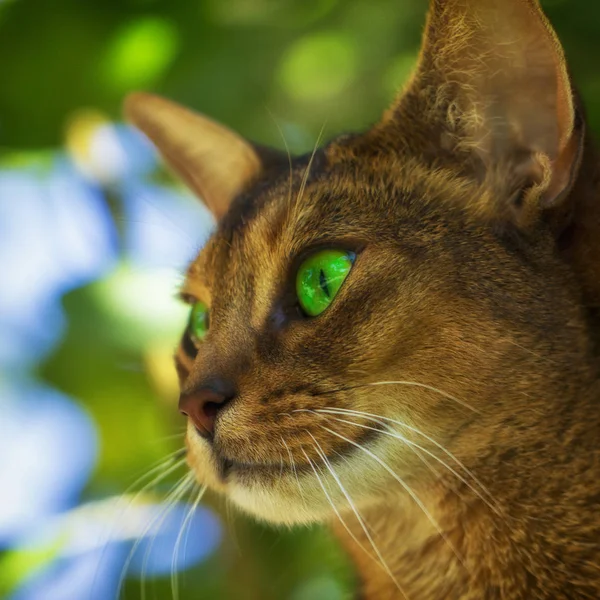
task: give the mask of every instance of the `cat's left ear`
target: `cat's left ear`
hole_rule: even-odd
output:
[[[496,205],[491,210],[511,211],[510,217],[526,227],[543,209],[555,209],[568,194],[578,171],[584,139],[583,122],[577,110],[564,55],[559,41],[536,0],[432,0],[418,69],[406,92],[387,114],[387,120],[415,121],[420,134],[411,140],[421,139],[421,150],[435,160],[443,153],[462,158],[467,168],[481,181]]]
[[[167,163],[192,191],[200,197],[218,220],[226,213],[232,200],[257,180],[263,169],[263,164],[256,148],[232,131],[208,118],[163,98],[145,93],[134,93],[127,97],[124,107],[126,118],[144,133],[156,146]]]

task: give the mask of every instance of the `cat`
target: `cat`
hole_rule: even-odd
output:
[[[570,79],[561,45],[536,0],[432,0],[416,72],[380,121],[364,133],[339,136],[308,156],[294,157],[253,145],[223,126],[167,100],[140,91],[126,99],[126,116],[154,142],[169,165],[203,200],[219,222],[214,234],[187,271],[181,297],[191,305],[190,320],[175,357],[181,384],[180,410],[187,416],[187,458],[196,479],[260,519],[276,524],[330,523],[356,565],[360,599],[553,599],[600,598],[600,395],[599,376],[600,235],[599,162],[586,129],[583,107]]]

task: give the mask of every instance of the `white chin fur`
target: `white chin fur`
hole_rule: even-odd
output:
[[[242,510],[263,521],[278,525],[288,526],[328,522],[335,518],[337,512],[342,513],[349,509],[347,494],[357,507],[379,501],[389,491],[389,474],[383,469],[374,468],[373,461],[368,455],[359,455],[335,467],[336,479],[323,470],[318,478],[308,473],[294,475],[286,472],[276,479],[250,481],[246,476],[241,482],[234,477],[225,483],[219,479],[204,444],[193,437],[188,446],[188,461],[199,483],[227,497]],[[390,440],[385,439],[372,449],[396,470],[396,462],[386,450]],[[339,489],[342,482],[345,490]],[[323,486],[328,490],[326,495]]]
[[[315,499],[307,490],[304,498],[296,497],[291,498],[289,495],[280,493],[272,489],[261,488],[259,484],[250,487],[233,484],[228,486],[227,495],[235,504],[245,511],[262,520],[273,524],[289,526],[323,522],[330,519],[333,512],[330,504],[322,502],[322,498]]]

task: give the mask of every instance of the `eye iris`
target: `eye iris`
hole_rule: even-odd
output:
[[[197,302],[192,308],[190,315],[189,328],[191,336],[197,341],[202,341],[208,331],[208,318],[209,312],[207,306],[201,302]]]
[[[296,281],[296,291],[301,308],[309,316],[316,316],[322,313],[331,303],[337,294],[353,265],[354,254],[343,250],[323,250],[314,254],[304,261],[298,271]]]

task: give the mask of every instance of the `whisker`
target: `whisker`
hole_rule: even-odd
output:
[[[167,500],[159,515],[159,519],[154,526],[156,530],[152,536],[144,555],[142,564],[140,584],[141,594],[141,600],[146,600],[145,588],[146,572],[149,559],[160,528],[171,511],[187,491],[191,489],[195,484],[193,473],[189,472]]]
[[[183,552],[183,557],[187,556],[187,551],[191,527],[188,527],[184,537]],[[198,486],[199,488],[199,494],[202,494],[202,498],[206,492],[207,488],[207,486]],[[193,492],[192,495],[193,497]]]
[[[360,525],[379,560],[378,561],[367,551],[368,556],[374,560],[390,577],[404,597],[408,598],[381,554],[370,533],[364,521],[351,498],[324,452],[319,443],[309,430],[305,430],[313,440],[317,452],[339,487],[346,499],[351,509]],[[366,550],[362,544],[358,545],[366,552]],[[352,538],[356,541],[356,538]]]
[[[378,456],[360,444],[332,430],[325,426],[320,426],[333,435],[360,449],[382,466],[402,487],[406,491],[416,504],[422,511],[441,537],[453,552],[458,560],[465,569],[467,568],[463,560],[448,537],[443,531],[433,517],[427,508],[410,487]]]
[[[417,382],[409,381],[380,381],[376,382],[372,382],[367,384],[369,386],[399,385],[418,387],[435,392],[446,398],[451,400],[464,407],[476,413],[481,414],[481,411],[480,411],[464,401],[433,386]]]
[[[207,488],[206,484],[199,491],[196,499],[190,508],[183,522],[175,543],[171,567],[171,584],[173,600],[179,600],[179,585],[177,574],[177,562],[179,554],[179,548],[183,535],[186,530]],[[184,558],[185,556],[185,547],[184,549]]]
[[[165,465],[152,470],[151,473],[160,468],[165,468],[167,469],[157,475],[149,482],[140,489],[127,503],[122,512],[125,512],[129,507],[135,503],[139,496],[165,479],[172,473],[186,464],[184,459],[179,459],[176,463],[171,466]],[[143,477],[127,489],[122,496],[125,496],[131,488],[143,479]]]
[[[134,481],[121,495],[123,499],[127,498],[130,492],[141,483],[150,477],[153,478],[148,482],[127,501],[119,513],[115,516],[112,524],[109,528],[98,561],[98,567],[102,562],[110,539],[121,518],[142,494],[162,481],[179,468],[185,465],[185,460],[179,457],[182,451],[178,450],[170,454],[157,465]],[[95,587],[96,581],[99,569],[97,567],[91,586],[92,591]],[[169,465],[173,460],[177,461],[169,467]]]
[[[420,450],[420,447],[414,444],[410,444],[409,447],[413,452],[433,475],[436,480],[440,480],[442,476],[440,472],[434,467],[430,463]],[[452,491],[458,495],[459,495],[457,491],[452,486]]]
[[[444,461],[430,451],[413,441],[408,439],[401,434],[392,429],[385,423],[375,418],[368,418],[386,428],[386,430],[379,429],[366,425],[333,417],[334,420],[366,429],[376,431],[382,434],[390,436],[403,442],[414,450],[421,451],[433,459],[444,467],[456,477],[474,493],[493,511],[498,515],[502,516],[499,508],[492,504],[469,482],[459,473]],[[347,414],[345,411],[338,413],[333,409],[314,409],[318,413],[324,412],[328,414]],[[439,478],[439,473],[434,472]]]
[[[170,453],[164,458],[154,463],[151,467],[149,471],[147,471],[138,478],[123,492],[122,496],[125,496],[134,488],[145,480],[161,470],[162,469],[169,469],[158,478],[145,485],[138,493],[138,494],[150,486],[154,485],[164,478],[162,475],[166,476],[167,475],[177,468],[185,464],[184,458],[186,453],[186,449],[179,449]],[[172,463],[171,467],[168,466]]]
[[[302,489],[297,471],[296,464],[292,454],[291,450],[282,435],[280,438],[287,450],[290,460],[291,467],[298,485],[299,490],[302,500],[304,506],[306,509],[306,500]]]
[[[481,411],[462,400],[435,387],[430,385],[412,381],[396,380],[398,381],[381,381],[345,386],[323,391],[314,395],[317,396],[322,396],[334,394],[345,391],[350,391],[367,387],[390,385],[401,385],[426,389],[435,392],[444,397],[476,413],[481,414]]]
[[[403,422],[381,415],[349,409],[339,408],[334,408],[334,410],[363,417],[379,419],[383,421],[389,422],[409,430],[421,436],[428,441],[454,461],[479,487],[496,506],[497,504],[495,498],[470,470],[452,453],[438,442],[420,430]],[[330,407],[323,409],[318,409],[323,411],[332,410]]]
[[[526,352],[537,358],[548,361],[554,364],[558,364],[557,362],[549,357],[540,354],[508,338],[502,338],[501,341],[505,341]]]
[[[142,533],[135,542],[129,553],[122,569],[117,588],[116,598],[120,598],[121,590],[129,567],[136,551],[145,536],[154,525],[158,517],[161,513],[157,514],[144,529]],[[167,497],[167,501],[188,481],[191,474],[188,473],[182,477],[177,484],[175,484],[174,488]]]
[[[411,449],[423,463],[434,475],[438,480],[440,477],[440,473],[433,467],[430,464],[417,448],[411,448]],[[352,464],[348,457],[338,451],[334,451],[337,456],[352,467]],[[346,413],[335,413],[334,409],[330,409],[326,414],[340,414],[346,417]],[[323,409],[316,409],[309,411],[316,413],[315,414],[326,411]],[[347,421],[348,424],[359,426],[362,426],[355,422]],[[382,433],[387,433],[376,428],[371,428],[375,431]],[[333,419],[344,423],[344,419],[333,418]],[[377,422],[382,426],[388,427],[386,424]],[[369,419],[375,421],[375,419]]]
[[[289,166],[289,173],[288,196],[287,201],[288,211],[291,204],[292,193],[293,187],[293,165],[291,153],[286,139],[282,129],[279,124],[272,112],[267,107],[267,111],[274,123],[283,141],[287,155]]]
[[[320,476],[314,463],[308,456],[303,447],[302,446],[302,451],[307,461],[311,467],[320,486],[321,487],[335,514],[344,528],[356,544],[370,557],[376,562],[378,561],[373,556],[356,537],[355,535],[343,519],[338,509],[335,505]]]
[[[282,453],[279,450],[280,464],[280,468],[279,479],[281,479],[283,475],[284,467],[284,462]]]
[[[305,190],[313,163],[326,126],[326,121],[322,126],[318,135],[312,152],[307,166],[304,172],[301,183],[299,191],[296,197],[296,200],[294,204],[295,209],[300,206]]]
[[[237,551],[239,557],[242,558],[242,550],[237,533],[236,528],[235,518],[236,514],[234,510],[232,510],[232,503],[229,497],[225,497],[225,507],[227,520],[229,525],[229,529],[232,541]]]

